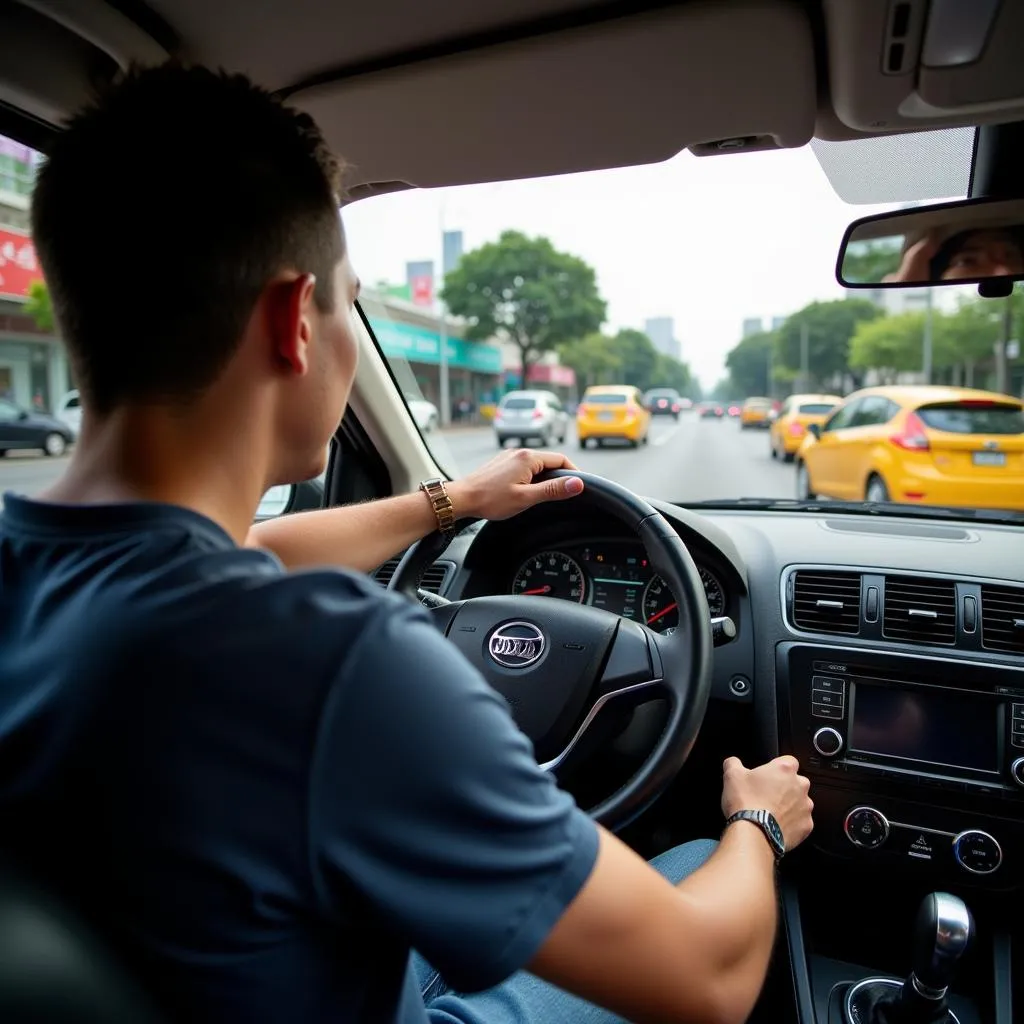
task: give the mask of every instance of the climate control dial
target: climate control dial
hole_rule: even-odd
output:
[[[983,831],[971,829],[960,833],[953,841],[953,854],[960,867],[973,874],[986,875],[993,873],[1000,867],[1003,857],[1001,847],[994,837]]]
[[[859,848],[869,850],[877,849],[885,843],[890,833],[890,824],[881,812],[869,806],[857,806],[848,813],[844,822],[844,832],[851,843]]]
[[[822,727],[815,732],[812,739],[812,743],[815,749],[821,756],[829,758],[837,756],[842,751],[844,743],[843,737],[836,729],[829,727]]]

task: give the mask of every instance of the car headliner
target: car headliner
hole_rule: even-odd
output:
[[[1024,30],[1024,5],[1003,5],[994,16],[979,9],[956,26],[957,40],[971,28],[984,35],[982,56],[972,64],[939,53],[948,66],[928,67],[911,62],[903,74],[880,74],[880,58],[890,12],[888,0],[610,0],[419,0],[380,0],[369,6],[325,0],[105,0],[20,0],[4,7],[0,46],[0,100],[47,125],[56,125],[87,96],[97,78],[110,77],[132,61],[155,62],[169,54],[245,72],[317,116],[332,145],[350,164],[348,184],[352,198],[398,188],[513,179],[662,161],[687,148],[700,156],[802,146],[811,139],[846,140],[896,133],[1024,118],[1024,73],[1013,42]],[[923,1],[913,0],[911,25],[923,53]]]

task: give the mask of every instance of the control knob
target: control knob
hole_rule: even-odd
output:
[[[1024,787],[1024,757],[1019,757],[1011,765],[1010,770],[1011,776],[1014,782],[1019,786]]]
[[[960,833],[953,841],[954,858],[960,867],[972,874],[987,875],[996,871],[1001,865],[1003,857],[1001,847],[995,838],[982,830],[971,829]]]
[[[844,743],[843,737],[836,729],[829,727],[822,727],[815,732],[812,741],[815,750],[824,757],[831,758],[837,756],[842,750]]]
[[[844,832],[851,843],[859,848],[871,850],[878,848],[888,839],[890,832],[889,822],[881,812],[869,806],[857,806],[848,813],[844,822]]]

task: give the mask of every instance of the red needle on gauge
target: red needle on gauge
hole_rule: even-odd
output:
[[[672,611],[678,608],[677,602],[674,602],[656,613],[647,620],[647,625],[651,625]]]
[[[547,585],[529,590],[521,591],[522,595],[540,595],[549,593],[552,589],[550,585]]]

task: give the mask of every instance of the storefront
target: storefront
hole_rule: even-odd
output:
[[[575,402],[577,397],[577,384],[575,372],[571,367],[551,362],[536,363],[529,368],[527,379],[527,388],[539,388],[555,392],[564,403],[571,404]],[[514,369],[506,368],[503,374],[503,391],[521,390],[521,366]]]
[[[441,340],[438,317],[417,311],[413,313],[397,300],[378,302],[364,301],[367,318],[401,390],[414,397],[421,396],[441,408]],[[449,319],[444,344],[447,365],[450,412],[453,420],[473,418],[480,407],[499,393],[501,385],[502,355],[498,346],[484,342],[470,342],[458,336],[459,325]]]

